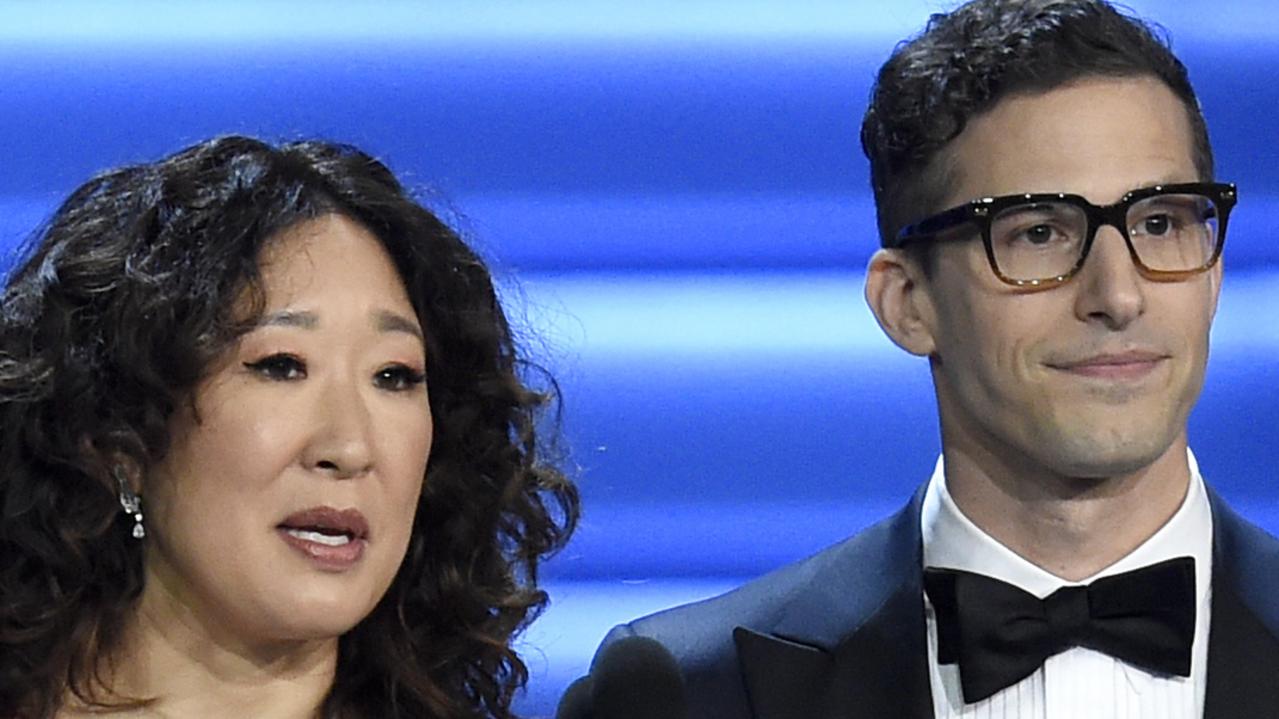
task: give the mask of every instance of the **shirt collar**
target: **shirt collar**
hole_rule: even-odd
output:
[[[956,569],[979,573],[1007,582],[1041,598],[1066,585],[1089,583],[1098,578],[1138,568],[1176,557],[1191,556],[1195,559],[1197,596],[1205,598],[1210,587],[1211,567],[1212,515],[1205,487],[1195,457],[1187,450],[1191,478],[1186,497],[1174,515],[1154,534],[1130,553],[1092,576],[1078,582],[1071,582],[1056,576],[1032,563],[1001,544],[966,517],[954,502],[946,487],[943,458],[939,457],[925,493],[921,514],[924,566]]]

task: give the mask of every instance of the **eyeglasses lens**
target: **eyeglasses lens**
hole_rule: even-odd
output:
[[[1017,281],[1047,280],[1069,274],[1080,261],[1089,231],[1089,220],[1084,208],[1069,202],[1042,202],[1014,206],[1001,211],[991,222],[991,247],[996,265],[1006,278]],[[1198,270],[1211,260],[1218,241],[1218,211],[1210,198],[1195,194],[1161,194],[1135,202],[1127,211],[1126,232],[1140,261],[1148,270],[1174,272]]]
[[[1217,209],[1209,198],[1191,194],[1165,194],[1145,199],[1133,205],[1127,213],[1128,235],[1139,258],[1147,268],[1157,271],[1187,271],[1200,268],[1212,258],[1217,243],[1219,230]]]

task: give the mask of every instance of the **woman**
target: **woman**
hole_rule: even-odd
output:
[[[576,489],[539,457],[536,419],[546,397],[524,386],[511,334],[485,267],[449,228],[409,198],[386,167],[353,148],[310,142],[274,147],[239,136],[207,141],[156,163],[106,173],[78,189],[54,215],[7,283],[0,308],[0,717],[41,718],[99,715],[192,717],[511,717],[511,698],[528,676],[510,641],[547,602],[537,585],[538,562],[565,542],[578,514]]]

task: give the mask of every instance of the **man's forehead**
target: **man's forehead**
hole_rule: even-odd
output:
[[[1073,192],[1101,204],[1115,201],[1129,190],[1161,183],[1199,180],[1194,158],[1194,145],[1188,114],[1182,101],[1161,81],[1148,77],[1122,78],[1088,78],[1042,92],[1012,94],[969,122],[962,133],[943,150],[939,163],[947,186],[947,206],[981,197],[1030,192]]]

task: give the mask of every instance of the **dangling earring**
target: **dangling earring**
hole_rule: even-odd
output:
[[[123,467],[116,465],[112,467],[112,473],[117,481],[119,494],[119,502],[124,512],[133,516],[135,524],[132,530],[132,536],[137,539],[143,539],[146,535],[145,529],[143,525],[143,516],[141,506],[141,498],[132,490]]]

